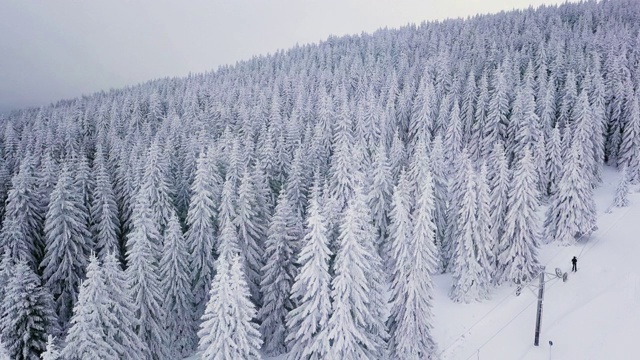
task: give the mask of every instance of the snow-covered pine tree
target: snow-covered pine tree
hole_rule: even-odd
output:
[[[136,331],[141,340],[146,346],[148,350],[144,357],[153,360],[167,359],[167,335],[162,323],[164,316],[161,305],[162,297],[160,286],[159,261],[161,255],[160,250],[161,241],[156,218],[152,215],[149,195],[145,190],[144,186],[138,194],[133,214],[132,229],[128,236],[127,251],[126,257],[128,266],[126,272],[128,287],[133,301],[134,317],[139,320]]]
[[[89,211],[92,201],[92,197],[95,187],[95,180],[92,173],[87,156],[84,150],[78,153],[71,161],[71,165],[70,170],[72,171],[73,181],[73,186],[78,197],[80,206],[83,210],[84,221],[87,228],[90,228],[90,220]]]
[[[61,170],[57,183],[52,193],[45,221],[46,251],[41,266],[43,270],[43,279],[54,297],[58,316],[62,328],[65,329],[72,315],[73,307],[77,299],[80,284],[84,276],[88,256],[90,252],[91,237],[86,222],[87,217],[86,210],[76,190],[66,163]]]
[[[9,279],[11,278],[12,270],[15,261],[13,258],[11,253],[5,247],[4,251],[0,251],[1,255],[0,262],[0,306],[1,306]]]
[[[472,160],[477,161],[482,154],[483,138],[483,132],[487,122],[489,103],[490,97],[489,92],[488,73],[486,69],[482,73],[479,82],[477,99],[473,121],[471,127],[471,132],[468,145],[469,152],[472,158]]]
[[[529,149],[525,148],[524,153],[516,163],[513,172],[508,192],[505,225],[503,239],[509,239],[507,246],[498,253],[498,261],[497,276],[501,279],[520,284],[524,283],[532,279],[539,271],[539,265],[537,257],[537,249],[541,236],[539,219],[537,213],[539,205],[536,185],[535,170]]]
[[[392,189],[391,166],[386,151],[386,147],[382,142],[379,143],[374,156],[372,183],[368,196],[368,203],[372,212],[374,225],[378,233],[378,237],[376,245],[380,251],[387,239],[387,227],[389,222],[388,215]]]
[[[140,191],[146,192],[149,199],[149,203],[154,222],[157,224],[159,233],[162,236],[170,218],[171,212],[174,207],[172,199],[173,191],[169,181],[169,164],[165,153],[161,150],[159,142],[156,139],[149,148],[146,155],[143,175],[141,181],[141,187]]]
[[[640,105],[638,91],[634,94],[633,89],[629,89],[627,96],[627,116],[624,122],[622,132],[622,140],[618,154],[618,167],[627,167],[627,175],[630,182],[635,184],[640,178]]]
[[[114,252],[120,255],[122,250],[119,243],[120,227],[117,203],[110,174],[109,174],[102,151],[98,150],[95,157],[93,170],[95,179],[95,185],[92,197],[91,212],[91,229],[98,257],[103,260],[108,253]]]
[[[582,144],[573,141],[569,149],[568,157],[565,161],[565,168],[556,193],[551,199],[551,203],[546,214],[545,226],[547,230],[549,241],[554,241],[566,245],[575,244],[577,239],[593,232],[596,226],[595,203],[593,196],[593,190],[589,181],[589,177],[585,175],[585,169],[582,165],[583,163]]]
[[[371,298],[374,292],[382,289],[373,289],[369,278],[382,277],[380,269],[381,262],[373,246],[375,238],[375,230],[371,224],[371,215],[360,187],[355,187],[353,196],[346,210],[343,221],[340,225],[339,247],[334,264],[335,275],[331,282],[333,306],[333,312],[328,322],[329,358],[351,359],[360,358],[383,358],[386,352],[386,331],[371,332],[377,327],[372,326],[372,322],[383,323],[387,320],[379,318],[372,307],[379,304],[373,304]]]
[[[508,247],[508,241],[504,237],[504,232],[506,217],[507,199],[508,189],[510,182],[510,172],[504,148],[501,142],[497,142],[494,146],[488,161],[492,165],[489,169],[488,182],[490,190],[490,203],[491,205],[490,226],[494,243],[493,252],[493,265],[494,272],[499,266],[499,260],[498,255]],[[493,281],[500,282],[499,278],[494,276]]]
[[[207,360],[261,359],[260,348],[262,342],[257,324],[253,322],[256,316],[255,306],[249,300],[250,296],[248,286],[245,280],[242,262],[239,256],[234,255],[232,260],[223,255],[217,260],[216,273],[210,287],[210,297],[198,332],[199,340],[199,349],[202,353],[200,359]]]
[[[41,360],[59,360],[61,355],[57,344],[56,343],[56,339],[53,335],[48,335],[47,343],[45,352],[42,353],[40,357]]]
[[[494,278],[495,272],[495,250],[497,246],[493,231],[491,219],[493,204],[491,201],[490,190],[488,183],[488,175],[487,164],[483,161],[477,174],[476,183],[477,188],[476,192],[477,198],[477,213],[476,218],[478,227],[476,232],[478,241],[477,248],[477,258],[483,270],[483,281],[488,282]]]
[[[202,316],[206,305],[209,287],[213,278],[214,262],[214,249],[217,244],[216,237],[217,231],[216,220],[218,212],[218,205],[215,188],[220,186],[221,182],[207,153],[202,150],[197,161],[195,178],[191,189],[192,193],[187,216],[187,230],[185,236],[190,256],[189,262],[195,307],[194,312],[195,322]]]
[[[275,211],[268,230],[265,253],[265,264],[262,270],[261,290],[263,297],[263,305],[258,314],[261,324],[260,329],[264,339],[264,351],[270,355],[278,355],[286,352],[285,340],[287,335],[286,322],[287,313],[291,311],[295,305],[291,299],[291,288],[297,273],[294,263],[302,230],[295,221],[296,217],[284,191],[279,196]]]
[[[420,189],[412,219],[412,230],[409,245],[412,250],[408,252],[409,257],[406,262],[407,268],[405,272],[407,276],[400,296],[395,299],[400,312],[396,314],[394,321],[396,325],[394,330],[391,330],[390,350],[393,357],[399,359],[413,359],[430,358],[435,352],[435,344],[432,334],[433,321],[432,302],[433,287],[431,276],[435,271],[437,263],[437,249],[435,243],[435,224],[433,216],[435,207],[433,189],[433,182],[429,172],[420,181]]]
[[[106,255],[102,266],[106,290],[106,301],[109,307],[109,312],[112,314],[111,321],[105,330],[105,334],[107,339],[118,353],[119,359],[143,359],[148,353],[147,346],[140,339],[136,331],[139,321],[135,316],[135,307],[129,291],[125,272],[121,269],[119,257],[114,252]]]
[[[562,158],[563,148],[560,130],[556,125],[551,130],[550,135],[547,140],[548,141],[547,148],[547,177],[548,181],[547,190],[548,195],[552,196],[557,192],[558,186],[563,170],[563,163]]]
[[[448,182],[447,182],[449,167],[445,161],[442,139],[440,135],[436,135],[433,141],[430,154],[431,160],[431,171],[433,178],[433,189],[435,202],[434,217],[434,221],[436,225],[436,240],[438,258],[435,270],[442,273],[446,267],[444,260],[444,256],[446,239],[445,232],[448,220],[447,217]]]
[[[463,148],[458,158],[453,164],[448,174],[447,183],[447,221],[445,231],[445,240],[442,249],[442,256],[446,271],[452,270],[454,260],[453,258],[455,250],[458,247],[457,242],[460,237],[460,222],[458,214],[462,206],[463,198],[465,193],[467,177],[465,166],[469,158],[466,148]]]
[[[217,249],[218,256],[226,256],[230,258],[233,255],[240,253],[240,249],[237,228],[233,221],[237,218],[236,211],[236,196],[237,192],[236,181],[231,177],[225,180],[222,192],[218,218],[220,231],[218,235],[219,239]]]
[[[241,257],[244,259],[244,264],[251,293],[253,302],[259,304],[261,299],[260,288],[260,273],[263,266],[263,248],[266,235],[266,230],[263,219],[259,213],[258,192],[254,184],[254,179],[248,167],[242,175],[238,191],[237,206],[237,212],[234,222],[238,230],[237,234]]]
[[[627,166],[623,166],[621,173],[621,178],[616,190],[615,198],[614,202],[616,207],[625,207],[629,205],[629,201],[628,197],[629,193],[629,180],[627,172]]]
[[[31,164],[31,160],[29,156],[21,162],[19,170],[11,179],[12,188],[8,191],[2,229],[0,233],[0,245],[9,251],[15,259],[23,259],[29,263],[35,271],[44,254],[44,244],[42,230],[45,209],[40,209],[39,199],[37,195],[37,185]]]
[[[119,359],[118,354],[107,338],[106,330],[108,322],[113,321],[108,309],[104,276],[97,257],[91,255],[86,271],[87,277],[83,282],[78,295],[78,300],[75,304],[69,330],[65,340],[65,345],[61,354],[64,359],[74,360],[93,359]]]
[[[184,358],[193,352],[197,346],[196,327],[194,323],[193,300],[189,267],[189,255],[186,243],[183,236],[177,214],[173,212],[170,218],[165,232],[163,252],[159,267],[160,273],[160,283],[163,299],[162,304],[164,316],[163,323],[167,333],[167,348],[171,358]]]
[[[330,288],[331,278],[329,271],[329,261],[332,255],[328,246],[329,242],[324,216],[320,208],[319,200],[321,196],[320,179],[317,177],[314,183],[309,204],[306,232],[297,262],[300,268],[291,289],[292,302],[298,305],[288,313],[286,323],[289,333],[286,339],[289,350],[287,358],[292,359],[322,359],[326,357],[328,349],[327,325],[331,310]]]
[[[491,151],[494,143],[501,140],[504,141],[507,131],[508,117],[510,109],[509,86],[504,72],[509,70],[499,66],[494,72],[490,95],[486,126],[483,130],[483,142],[481,148],[482,157],[486,159]]]
[[[459,175],[465,178],[457,181],[462,187],[462,194],[456,218],[458,231],[455,236],[455,247],[453,252],[452,263],[453,284],[449,295],[453,301],[467,303],[486,299],[488,295],[489,281],[486,269],[482,269],[481,258],[481,241],[485,240],[479,238],[479,234],[477,194],[478,188],[476,184],[477,176],[469,158],[464,156],[462,165],[463,170]]]
[[[40,280],[26,261],[20,260],[13,268],[12,275],[5,289],[5,296],[0,307],[0,340],[6,348],[10,359],[21,360],[31,360],[38,359],[41,353],[45,351],[48,334],[56,335],[58,331],[56,316],[53,309],[53,300],[49,292],[41,285]]]
[[[411,209],[412,204],[411,193],[411,185],[408,179],[408,174],[403,170],[400,174],[398,182],[394,188],[391,206],[389,232],[389,247],[383,252],[388,255],[387,263],[388,271],[392,274],[391,281],[391,311],[388,323],[388,327],[391,334],[395,333],[398,319],[402,317],[402,313],[404,309],[404,296],[405,286],[407,279],[407,272],[412,261],[411,254],[415,250],[412,246],[411,242],[412,236]],[[395,343],[398,339],[394,336],[390,345],[393,350]]]

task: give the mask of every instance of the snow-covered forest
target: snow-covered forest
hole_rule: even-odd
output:
[[[624,206],[629,185],[640,181],[640,1],[616,0],[547,7],[390,29],[297,47],[184,78],[168,78],[0,116],[0,339],[10,359],[178,359],[196,354],[203,359],[251,359],[280,356],[291,359],[434,359],[439,349],[432,336],[432,275],[452,273],[451,301],[466,303],[487,300],[496,287],[527,283],[540,272],[536,249],[543,243],[575,244],[597,229],[593,190],[600,184],[605,164],[625,171],[615,202]]]

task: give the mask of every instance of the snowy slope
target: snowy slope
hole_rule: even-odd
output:
[[[635,261],[640,251],[640,194],[630,194],[631,206],[624,208],[611,208],[619,176],[617,170],[606,168],[603,183],[595,192],[598,206],[598,230],[587,240],[570,247],[543,245],[540,251],[540,260],[551,274],[557,266],[570,273],[567,283],[547,277],[539,348],[533,347],[537,299],[537,288],[524,289],[519,297],[515,297],[515,287],[504,286],[494,291],[492,300],[481,303],[462,305],[453,303],[447,296],[451,282],[450,275],[435,276],[435,316],[434,333],[440,348],[442,359],[548,359],[551,354],[551,359],[639,359],[640,352],[633,342],[640,338],[640,276]],[[574,255],[578,257],[578,273],[572,274],[570,260]],[[549,340],[554,342],[550,350]]]

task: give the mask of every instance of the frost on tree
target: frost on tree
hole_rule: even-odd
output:
[[[61,354],[59,349],[56,343],[56,339],[53,335],[48,335],[48,338],[45,352],[42,353],[40,357],[41,360],[56,360],[60,359]],[[0,351],[0,359],[2,359],[2,354]]]
[[[149,195],[142,191],[137,195],[132,231],[128,234],[127,259],[128,267],[126,271],[126,277],[132,299],[135,318],[139,320],[136,331],[141,340],[148,348],[147,357],[153,360],[165,359],[167,355],[166,343],[167,339],[166,332],[162,324],[163,314],[161,305],[162,297],[160,286],[159,270],[160,248],[161,241],[157,223],[151,213],[151,208],[149,202]]]
[[[616,207],[625,207],[629,205],[629,180],[627,172],[627,168],[628,167],[624,166],[621,172],[621,178],[619,183],[617,187],[614,202]]]
[[[188,262],[189,256],[185,240],[181,230],[177,214],[173,212],[170,216],[165,235],[163,252],[159,267],[161,280],[160,284],[163,297],[162,304],[165,316],[162,321],[167,333],[167,345],[168,351],[172,358],[187,357],[196,347],[196,327],[194,323],[193,300]]]
[[[484,300],[488,297],[489,285],[489,270],[483,267],[486,263],[486,252],[484,243],[487,239],[480,238],[478,213],[477,176],[469,158],[466,157],[462,159],[464,168],[460,175],[465,178],[459,181],[462,185],[462,194],[456,219],[458,223],[452,260],[453,285],[450,291],[450,297],[456,302],[468,302]]]
[[[43,209],[40,209],[37,196],[36,181],[29,158],[23,160],[18,171],[13,176],[11,182],[12,186],[8,193],[6,203],[2,229],[0,233],[0,244],[12,254],[14,258],[26,260],[35,270],[44,253],[44,242],[41,234],[43,221]]]
[[[394,278],[393,291],[394,295],[391,300],[393,307],[389,321],[390,325],[390,349],[392,358],[405,359],[429,358],[435,351],[435,344],[432,334],[433,323],[432,306],[433,286],[431,278],[437,263],[435,237],[435,224],[433,214],[435,205],[434,200],[432,176],[428,173],[419,181],[419,189],[414,212],[411,216],[411,226],[406,246],[409,251],[402,252],[404,258],[397,258],[397,271],[401,271],[406,277],[400,282],[397,277]]]
[[[64,359],[74,360],[91,359],[119,359],[118,354],[112,343],[107,337],[106,330],[110,321],[115,321],[110,317],[114,315],[109,312],[106,294],[107,290],[105,284],[104,276],[98,260],[95,256],[91,256],[87,271],[87,277],[83,282],[73,312],[62,355]]]
[[[244,277],[244,273],[241,259],[235,254],[232,260],[225,256],[219,258],[216,267],[216,274],[211,285],[210,297],[198,332],[200,359],[207,360],[261,359],[260,350],[262,342],[257,324],[253,322],[257,316],[255,306],[251,303],[248,285]]]
[[[328,323],[329,353],[329,358],[351,359],[362,358],[381,358],[386,352],[386,329],[378,329],[372,322],[384,324],[385,319],[381,319],[373,308],[370,297],[375,294],[368,277],[375,277],[380,271],[381,263],[373,246],[375,238],[375,230],[371,223],[370,212],[360,188],[355,188],[355,194],[345,212],[344,219],[340,226],[339,246],[334,265],[335,274],[331,284],[331,295],[333,302],[333,311]]]
[[[90,212],[91,222],[91,231],[94,238],[95,246],[99,258],[104,259],[110,253],[114,252],[120,255],[121,251],[119,240],[120,232],[120,226],[118,210],[116,199],[111,178],[102,152],[98,151],[94,160],[94,167],[95,187],[91,198],[92,200]]]
[[[294,263],[296,254],[296,250],[302,230],[296,222],[291,205],[284,191],[278,196],[278,203],[268,231],[265,253],[265,265],[262,271],[261,289],[263,296],[263,305],[258,314],[261,324],[260,329],[265,340],[264,349],[267,354],[278,355],[286,352],[285,340],[287,335],[286,320],[287,313],[293,309],[294,305],[290,297],[291,287],[297,273]]]
[[[135,308],[129,291],[125,272],[121,268],[119,258],[115,253],[109,253],[105,258],[103,264],[103,271],[106,290],[106,301],[113,320],[105,330],[106,337],[111,342],[118,353],[119,359],[133,359],[144,358],[148,352],[146,345],[140,339],[137,333],[135,332],[139,324],[139,319],[135,317]]]
[[[216,187],[220,185],[220,181],[211,163],[211,158],[203,149],[197,161],[195,178],[191,188],[192,193],[186,220],[188,229],[185,236],[190,256],[189,262],[194,300],[194,307],[195,321],[203,314],[206,303],[208,291],[213,276],[214,256],[214,249],[216,245],[216,236],[217,230],[215,220],[217,216]]]
[[[5,346],[10,359],[21,360],[29,360],[38,359],[41,353],[45,351],[48,334],[57,334],[57,319],[53,309],[53,300],[49,292],[41,286],[40,280],[30,267],[28,263],[22,260],[13,267],[12,275],[6,287],[4,299],[0,307],[0,342]]]
[[[91,238],[86,222],[87,216],[86,209],[77,193],[68,168],[64,166],[51,196],[45,222],[46,248],[45,256],[42,263],[43,277],[55,300],[57,313],[62,326],[66,327],[72,313],[73,307],[77,299],[80,283],[83,279],[91,244]]]
[[[511,239],[509,243],[501,253],[497,254],[499,266],[497,270],[497,275],[500,279],[519,284],[525,283],[538,274],[540,268],[537,257],[537,251],[540,241],[540,223],[537,213],[539,206],[534,167],[529,149],[525,148],[524,153],[515,165],[510,186],[508,192],[504,239]]]
[[[332,254],[328,246],[329,242],[325,220],[319,204],[320,192],[320,180],[316,179],[310,200],[306,228],[307,232],[303,240],[303,246],[297,259],[300,269],[292,286],[291,293],[292,301],[298,305],[288,313],[286,325],[289,330],[289,334],[286,339],[289,350],[286,358],[293,359],[324,359],[327,355],[327,325],[331,310],[330,288],[331,278],[329,271],[329,262]]]
[[[551,198],[551,203],[547,211],[545,224],[548,234],[549,240],[565,245],[575,244],[577,240],[592,233],[596,229],[595,204],[593,196],[593,190],[589,181],[589,177],[585,175],[585,169],[582,165],[582,147],[578,142],[574,142],[570,147],[565,169],[559,183],[558,192]]]

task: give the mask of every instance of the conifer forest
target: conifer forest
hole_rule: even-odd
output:
[[[11,360],[50,359],[247,359],[437,359],[439,348],[431,330],[446,320],[433,318],[433,276],[450,273],[450,300],[461,303],[482,302],[498,287],[526,284],[539,274],[538,246],[545,243],[574,244],[597,229],[593,190],[599,186],[604,166],[618,167],[625,174],[621,192],[640,180],[640,2],[633,0],[590,1],[386,29],[296,47],[183,78],[168,78],[0,115],[0,340]]]

